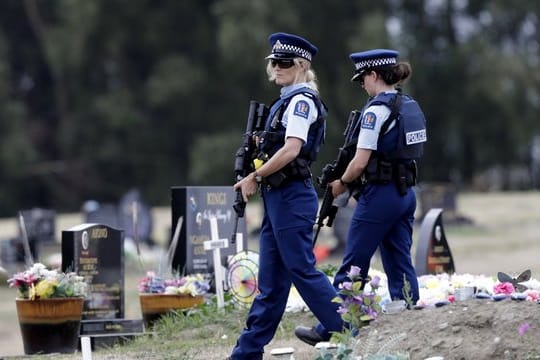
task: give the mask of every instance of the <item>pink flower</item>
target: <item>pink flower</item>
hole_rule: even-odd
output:
[[[540,299],[539,293],[538,291],[529,289],[525,292],[527,297],[526,298],[527,301],[538,301],[539,297]]]
[[[496,294],[504,294],[509,295],[515,292],[515,289],[512,283],[508,282],[502,282],[495,285],[493,291]]]

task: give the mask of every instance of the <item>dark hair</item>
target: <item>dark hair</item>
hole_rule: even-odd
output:
[[[378,69],[373,69],[376,73],[380,75],[384,82],[389,85],[396,85],[396,84],[400,85],[404,83],[410,76],[412,72],[412,68],[408,62],[400,62],[395,65],[391,67],[380,68]]]

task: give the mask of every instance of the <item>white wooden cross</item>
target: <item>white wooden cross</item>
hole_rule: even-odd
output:
[[[215,217],[209,217],[210,224],[211,236],[211,240],[207,241],[204,241],[204,248],[206,251],[213,250],[213,259],[215,279],[217,300],[218,309],[224,308],[224,293],[225,271],[223,266],[221,263],[221,248],[226,248],[229,246],[229,242],[227,238],[219,239],[218,231],[217,218]]]

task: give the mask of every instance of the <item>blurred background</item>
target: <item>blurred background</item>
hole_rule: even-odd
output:
[[[12,217],[21,209],[37,207],[63,212],[79,211],[88,199],[117,203],[133,187],[150,206],[168,205],[171,185],[233,185],[233,154],[240,145],[251,98],[269,104],[278,93],[278,88],[266,80],[264,58],[269,52],[268,35],[279,30],[304,35],[320,48],[313,65],[319,78],[322,95],[330,110],[327,140],[313,174],[335,157],[349,111],[361,108],[367,97],[362,89],[349,81],[353,68],[349,53],[370,48],[395,48],[413,65],[413,76],[404,89],[421,103],[428,121],[428,141],[419,174],[422,182],[444,182],[460,189],[489,190],[528,190],[540,186],[540,22],[540,2],[509,0],[387,0],[383,1],[273,0],[5,0],[0,2],[0,217]]]

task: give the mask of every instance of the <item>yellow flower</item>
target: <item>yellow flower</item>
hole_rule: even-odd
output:
[[[58,284],[57,281],[51,280],[42,280],[35,286],[34,293],[35,297],[37,297],[43,299],[52,297]]]

